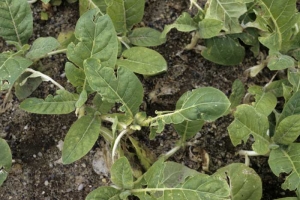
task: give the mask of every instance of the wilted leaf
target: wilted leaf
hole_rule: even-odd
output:
[[[24,99],[31,95],[33,91],[35,91],[38,86],[42,83],[42,79],[40,77],[32,78],[27,78],[32,74],[30,73],[23,73],[15,83],[15,95],[16,95],[18,99]],[[26,80],[26,81],[24,84],[23,81]]]
[[[154,75],[163,72],[167,70],[167,64],[164,58],[157,52],[151,49],[150,49],[143,47],[132,47],[132,48],[125,50],[122,54],[123,59],[118,59],[117,63],[118,66],[125,67],[134,72],[145,75]]]
[[[66,136],[64,142],[62,153],[62,160],[63,164],[69,164],[77,160],[78,160],[89,152],[95,143],[98,138],[100,132],[101,122],[99,117],[97,116],[87,115],[80,118],[76,121],[73,123]]]

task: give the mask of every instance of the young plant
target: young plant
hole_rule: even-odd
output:
[[[262,155],[269,156],[268,162],[271,169],[277,177],[282,173],[286,173],[286,180],[282,185],[282,189],[286,189],[299,192],[300,186],[300,178],[299,173],[300,169],[298,164],[300,151],[300,144],[295,142],[300,134],[300,106],[299,102],[300,96],[299,86],[300,80],[300,73],[298,69],[290,68],[288,71],[288,78],[275,81],[268,84],[265,87],[253,86],[249,88],[245,100],[249,99],[250,94],[255,97],[255,101],[253,103],[238,105],[234,114],[235,119],[228,128],[229,134],[232,142],[235,146],[239,144],[243,141],[246,142],[249,136],[252,135],[255,141],[252,145],[253,151],[240,151],[239,154],[246,156],[246,164],[249,165],[249,160],[248,156],[253,156]],[[284,97],[285,101],[283,107],[277,106],[277,97]],[[281,112],[278,111],[279,108]]]
[[[119,200],[128,199],[129,196],[135,196],[141,199],[179,199],[183,200],[198,199],[251,200],[257,200],[261,199],[262,193],[262,184],[260,179],[253,169],[250,168],[243,164],[235,163],[220,169],[213,175],[209,176],[188,168],[183,165],[173,162],[165,162],[161,159],[154,163],[142,176],[135,180],[131,168],[130,164],[125,157],[120,157],[113,165],[111,169],[111,177],[112,185],[100,187],[90,193],[86,198],[86,200],[104,199],[114,199]],[[241,176],[236,176],[237,173]]]
[[[296,7],[296,0],[281,1],[269,0],[245,0],[232,2],[212,0],[208,1],[203,9],[193,0],[191,0],[191,7],[195,5],[199,13],[192,18],[188,13],[183,13],[173,24],[165,26],[163,33],[163,38],[173,28],[183,32],[195,31],[191,44],[185,48],[190,49],[194,48],[200,38],[203,41],[205,46],[197,46],[196,49],[201,51],[201,55],[206,59],[222,65],[237,65],[243,60],[245,53],[244,44],[251,47],[250,49],[256,57],[259,53],[260,43],[269,49],[268,55],[264,55],[260,64],[250,69],[251,76],[255,76],[260,70],[266,66],[272,70],[279,70],[296,66],[299,59],[299,22],[300,24],[299,13]]]

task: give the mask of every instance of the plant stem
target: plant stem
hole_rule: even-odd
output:
[[[106,127],[102,126],[100,130],[100,133],[105,139],[106,140],[110,143],[112,144],[113,142],[112,132],[108,129]]]
[[[177,152],[181,147],[181,145],[177,145],[174,147],[166,153],[165,154],[160,157],[163,158],[164,162],[166,160]]]
[[[64,53],[68,50],[66,49],[61,49],[47,53],[47,56],[50,56],[61,53]]]
[[[39,76],[45,81],[49,81],[51,82],[59,88],[63,90],[65,90],[65,88],[55,81],[50,77],[38,71],[36,71],[30,68],[28,68],[24,71],[27,72],[29,72],[35,74]]]
[[[31,4],[35,3],[37,0],[27,0],[28,3]]]
[[[129,131],[126,129],[122,131],[121,132],[116,139],[113,146],[112,153],[112,160],[114,163],[114,159],[118,145],[120,142],[121,138],[125,135],[127,135],[125,134]]]
[[[241,150],[237,153],[240,155],[245,156],[245,165],[248,166],[249,166],[250,162],[249,156],[260,156],[260,154],[256,153],[258,152],[252,151]]]

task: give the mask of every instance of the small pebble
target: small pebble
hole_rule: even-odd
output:
[[[84,187],[83,183],[82,185],[81,183],[78,187],[78,191],[81,191]]]
[[[42,157],[42,153],[40,152],[38,152],[38,156],[41,157]]]
[[[49,184],[50,183],[46,180],[44,183],[45,186],[48,186]]]
[[[35,159],[37,157],[34,153],[33,156]]]

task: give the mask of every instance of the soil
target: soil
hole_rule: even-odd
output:
[[[13,167],[6,181],[0,188],[0,200],[7,200],[73,200],[80,200],[85,198],[89,192],[100,186],[110,184],[109,176],[104,172],[93,169],[93,161],[101,148],[103,143],[102,138],[86,156],[73,164],[63,165],[59,163],[61,152],[58,145],[64,138],[69,128],[76,118],[74,113],[67,115],[39,115],[27,113],[19,109],[20,100],[13,96],[9,109],[0,115],[0,136],[8,141],[13,155]],[[168,62],[168,72],[152,77],[140,77],[144,85],[145,95],[144,104],[147,108],[147,114],[154,115],[155,110],[171,110],[175,108],[175,104],[179,97],[185,92],[201,86],[211,86],[219,89],[229,96],[231,92],[231,87],[234,80],[239,79],[247,85],[256,84],[262,85],[268,82],[273,74],[266,70],[256,78],[246,78],[244,71],[257,63],[257,59],[248,51],[244,62],[237,66],[225,67],[210,62],[202,58],[200,54],[192,50],[183,52],[178,56],[184,46],[188,44],[191,38],[190,33],[181,33],[173,29],[168,35],[167,43],[155,48]],[[228,135],[227,128],[233,119],[233,116],[226,116],[212,123],[205,124],[203,128],[191,141],[192,145],[178,152],[170,159],[202,172],[211,174],[220,168],[234,162],[244,162],[244,159],[235,153],[241,149],[251,149],[248,143],[237,147],[233,146]],[[60,32],[73,29],[79,16],[77,3],[73,4],[64,3],[58,7],[53,6],[49,11],[50,16],[48,21],[40,20],[40,13],[43,8],[39,1],[32,5],[34,19],[34,34],[30,41],[42,36],[50,36],[57,37]],[[147,0],[144,18],[141,24],[162,30],[165,24],[171,24],[183,11],[194,12],[188,10],[189,0]],[[263,200],[285,197],[296,195],[292,192],[282,190],[280,186],[284,180],[282,177],[278,178],[270,170],[266,157],[251,158],[251,166],[261,177],[263,184]],[[173,148],[178,137],[172,126],[167,126],[164,132],[160,134],[153,140],[148,140],[149,130],[145,129],[134,134],[136,138],[158,156]],[[50,58],[46,58],[41,61],[42,71],[67,88],[72,88],[64,76],[64,64],[67,60],[65,55],[56,55]],[[42,83],[31,96],[42,98],[55,92],[55,87],[48,83]],[[207,164],[202,156],[204,151],[210,156],[209,172],[203,170]],[[8,48],[2,40],[0,44],[1,52]]]

